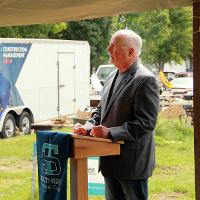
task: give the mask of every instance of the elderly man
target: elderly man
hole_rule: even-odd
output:
[[[131,30],[118,30],[112,37],[108,49],[110,57],[110,62],[116,66],[117,70],[111,73],[107,79],[103,88],[101,101],[91,118],[85,125],[75,124],[74,133],[86,135],[89,134],[96,137],[109,138],[114,142],[124,139],[124,143],[121,147],[120,155],[114,156],[106,156],[100,157],[99,169],[104,177],[106,190],[106,200],[144,200],[148,199],[148,179],[152,174],[155,164],[155,149],[153,129],[155,128],[157,115],[159,108],[159,89],[155,78],[152,73],[141,64],[138,61],[141,50],[142,42],[141,37]]]

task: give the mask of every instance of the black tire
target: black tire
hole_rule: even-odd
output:
[[[2,132],[2,137],[5,138],[9,138],[15,136],[16,132],[16,123],[15,119],[12,114],[7,114],[4,120]]]
[[[25,134],[30,134],[31,132],[31,121],[32,123],[31,117],[29,113],[25,111],[23,111],[20,117],[19,122],[19,128],[20,132],[23,132]]]

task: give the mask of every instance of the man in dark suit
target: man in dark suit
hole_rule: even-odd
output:
[[[110,138],[114,142],[124,139],[124,143],[121,147],[120,155],[114,156],[106,156],[100,157],[99,169],[104,177],[106,189],[106,200],[144,200],[148,199],[148,179],[152,174],[155,164],[155,152],[154,135],[153,131],[155,127],[157,115],[159,108],[159,89],[154,75],[138,61],[141,50],[142,42],[141,37],[131,30],[118,30],[112,37],[108,49],[110,57],[110,63],[114,64],[117,69],[109,75],[103,88],[101,101],[91,118],[84,126],[80,124],[75,124],[74,133],[95,136],[95,137]]]

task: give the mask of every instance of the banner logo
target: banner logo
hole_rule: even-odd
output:
[[[44,143],[42,147],[42,155],[43,159],[42,168],[42,173],[48,175],[59,175],[61,172],[61,167],[59,159],[55,156],[59,154],[58,151],[58,145],[46,143]]]

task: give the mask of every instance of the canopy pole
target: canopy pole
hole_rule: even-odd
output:
[[[200,78],[199,80],[200,74],[200,0],[193,0],[193,64],[194,84],[194,144],[195,164],[195,184],[196,200],[200,200]]]

